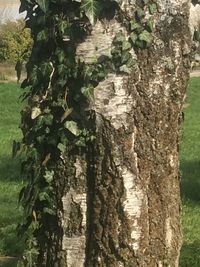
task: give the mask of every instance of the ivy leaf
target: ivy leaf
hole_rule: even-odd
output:
[[[76,122],[74,121],[66,121],[65,124],[64,123],[66,129],[70,131],[73,135],[78,136],[80,133],[80,131],[78,127]]]
[[[29,78],[27,82],[33,85],[37,83],[38,81],[37,75],[38,69],[38,68],[35,64],[35,67],[34,65],[30,73],[29,74]]]
[[[60,143],[59,143],[57,147],[63,154],[66,150],[66,146],[64,144]]]
[[[132,58],[131,58],[127,61],[126,66],[129,68],[134,68],[137,64],[137,63],[136,59]]]
[[[34,119],[38,117],[41,113],[41,109],[38,107],[33,107],[32,110],[31,115],[31,119]]]
[[[25,1],[21,1],[21,3],[19,9],[19,13],[21,13],[27,10],[27,3]]]
[[[68,21],[62,20],[58,23],[58,28],[60,32],[62,35],[66,33],[66,29],[67,30],[69,26]]]
[[[49,1],[47,0],[37,0],[37,2],[42,11],[45,13],[48,11],[49,5]]]
[[[99,4],[97,0],[83,0],[81,6],[81,8],[85,13],[89,20],[92,25],[94,25],[96,17],[97,17],[98,12],[99,8]]]
[[[132,56],[129,52],[125,51],[124,51],[121,56],[121,60],[123,64],[127,62],[128,60],[132,58]]]
[[[139,36],[135,33],[133,31],[130,35],[130,39],[134,45],[134,43],[135,43],[138,37]]]
[[[144,30],[139,36],[139,38],[141,41],[145,41],[147,43],[151,43],[152,39],[152,37],[151,33],[147,32],[149,31]]]
[[[66,65],[65,64],[61,64],[57,66],[59,76],[60,75],[67,73],[68,69]]]
[[[140,7],[136,12],[136,17],[140,20],[145,17],[145,14],[144,9],[143,11]]]
[[[44,177],[47,183],[51,183],[53,180],[54,175],[54,171],[46,171]]]
[[[82,87],[81,90],[82,94],[90,101],[94,101],[94,87],[91,85],[90,85],[86,87]]]
[[[154,25],[154,21],[153,18],[150,18],[146,23],[146,29],[150,32],[154,31],[153,30]]]
[[[125,40],[122,44],[122,50],[125,51],[126,50],[130,50],[131,49],[131,45],[130,42],[126,41]]]
[[[146,47],[146,42],[139,39],[138,38],[135,42],[134,46],[135,44],[135,48],[136,47],[143,49]]]
[[[57,56],[59,63],[61,63],[62,64],[65,58],[65,54],[64,50],[63,50],[59,48],[57,48],[55,54]]]
[[[38,198],[39,196],[39,200],[42,201],[46,201],[50,202],[50,197],[47,192],[40,192]]]
[[[56,215],[56,210],[51,208],[45,207],[43,208],[43,212],[51,215]]]
[[[120,44],[126,41],[125,35],[120,31],[121,32],[117,33],[113,41],[113,44],[116,45],[116,44]]]
[[[157,6],[156,3],[151,3],[148,5],[149,11],[150,14],[154,14],[157,10]]]
[[[123,65],[119,68],[121,73],[122,72],[129,74],[131,73],[131,70],[125,65]]]
[[[199,41],[200,41],[200,31],[196,30],[195,29],[194,36],[194,40]]]
[[[51,62],[45,62],[41,64],[40,69],[41,72],[44,78],[49,78],[49,77],[53,70],[53,66],[52,66]]]
[[[140,32],[142,27],[141,26],[139,23],[134,20],[131,20],[130,23],[130,27],[131,31],[133,31]]]
[[[37,35],[37,41],[46,41],[48,39],[47,35],[48,37],[47,30],[45,29],[43,30],[41,30]]]

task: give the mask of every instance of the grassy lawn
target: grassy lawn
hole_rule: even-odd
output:
[[[180,264],[181,267],[200,267],[200,77],[196,78],[192,78],[190,81],[190,85],[188,90],[187,105],[188,107],[184,109],[185,117],[185,121],[183,127],[181,154],[180,160],[181,162],[182,182],[181,187],[182,191],[183,207],[183,224],[184,242],[181,255]]]
[[[19,256],[23,249],[23,241],[19,239],[16,234],[16,226],[20,220],[21,214],[17,200],[18,193],[22,185],[20,177],[19,165],[18,161],[11,156],[12,144],[13,139],[17,140],[21,138],[21,133],[18,127],[20,120],[20,114],[21,104],[18,98],[22,91],[16,83],[0,83],[0,171],[0,255]],[[188,106],[185,110],[185,121],[183,127],[183,138],[181,154],[182,190],[183,206],[183,220],[184,242],[181,254],[180,267],[200,267],[200,178],[200,103],[200,78],[191,78],[187,101]],[[17,265],[11,263],[7,265],[3,265],[0,260],[0,266],[5,266],[9,267]]]
[[[20,120],[20,116],[21,104],[19,100],[19,95],[21,94],[21,90],[16,83],[0,83],[0,255],[18,256],[22,252],[23,243],[16,234],[16,227],[20,219],[21,215],[20,210],[18,206],[18,194],[20,189],[22,185],[21,183],[19,165],[16,159],[12,159],[12,143],[14,139],[16,140],[20,139],[21,135],[20,129],[18,127]]]

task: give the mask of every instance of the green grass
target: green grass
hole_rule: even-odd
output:
[[[22,184],[20,177],[20,170],[19,163],[17,159],[12,159],[12,143],[14,139],[18,141],[21,137],[21,132],[18,126],[20,121],[20,116],[21,104],[19,100],[19,97],[21,93],[21,89],[19,87],[16,83],[0,83],[0,152],[0,255],[5,255],[16,256],[20,254],[23,248],[23,242],[19,238],[16,233],[16,227],[21,218],[21,214],[20,210],[18,206],[18,194]]]
[[[185,121],[183,125],[183,131],[180,162],[181,166],[182,178],[181,187],[183,203],[183,225],[184,241],[181,253],[180,264],[181,267],[200,267],[200,77],[196,78],[192,78],[190,81],[190,85],[188,90],[187,105],[188,107],[184,109],[185,117]]]
[[[19,256],[23,249],[23,241],[18,238],[16,234],[16,227],[21,217],[21,213],[17,203],[18,193],[22,185],[20,176],[19,163],[16,159],[12,159],[11,154],[13,138],[16,140],[21,138],[21,133],[19,128],[21,104],[18,98],[22,91],[16,83],[0,83],[0,171],[0,255]],[[181,148],[181,155],[180,159],[181,163],[182,180],[181,184],[183,203],[183,220],[184,242],[181,253],[180,264],[181,267],[200,267],[200,178],[200,104],[200,78],[191,78],[190,85],[188,92],[187,104],[190,104],[185,110],[185,121],[183,127],[183,140]],[[15,266],[8,262],[8,267]]]

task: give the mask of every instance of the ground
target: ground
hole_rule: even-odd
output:
[[[23,249],[23,240],[16,235],[16,227],[20,220],[22,215],[21,209],[18,205],[18,193],[23,184],[20,170],[19,159],[12,159],[11,153],[13,140],[19,140],[22,135],[18,126],[20,122],[20,111],[22,107],[19,97],[22,91],[16,83],[0,83],[0,172],[0,256],[0,267],[12,267],[16,266],[17,257],[21,256]],[[182,136],[181,154],[180,158],[182,179],[181,177],[181,182],[183,205],[182,217],[183,223],[184,241],[180,261],[180,267],[200,267],[200,194],[200,141],[200,107],[199,103],[200,95],[200,78],[195,77],[191,79],[186,102],[184,106],[185,120],[183,125]],[[4,256],[12,256],[9,258]]]

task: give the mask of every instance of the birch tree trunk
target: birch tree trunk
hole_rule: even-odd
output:
[[[90,124],[94,129],[96,137],[95,142],[87,147],[87,151],[64,156],[57,166],[57,197],[60,208],[60,217],[57,228],[52,229],[51,244],[45,249],[41,247],[46,257],[46,266],[80,267],[178,267],[179,257],[182,240],[180,217],[179,162],[178,158],[179,152],[181,112],[189,76],[190,65],[191,34],[189,26],[189,0],[156,0],[158,9],[154,15],[154,27],[152,44],[144,49],[136,48],[131,52],[133,57],[138,63],[133,72],[128,72],[111,73],[95,87],[94,94],[95,99],[88,109],[90,116]],[[90,63],[97,57],[104,55],[110,55],[113,39],[120,31],[128,38],[129,34],[127,29],[119,20],[119,16],[115,15],[108,19],[98,20],[94,26],[90,36],[83,42],[78,45],[76,52],[78,59]],[[144,6],[140,1],[123,1],[121,8],[129,18],[135,10],[135,5]],[[149,11],[144,8],[147,17],[151,15]]]

